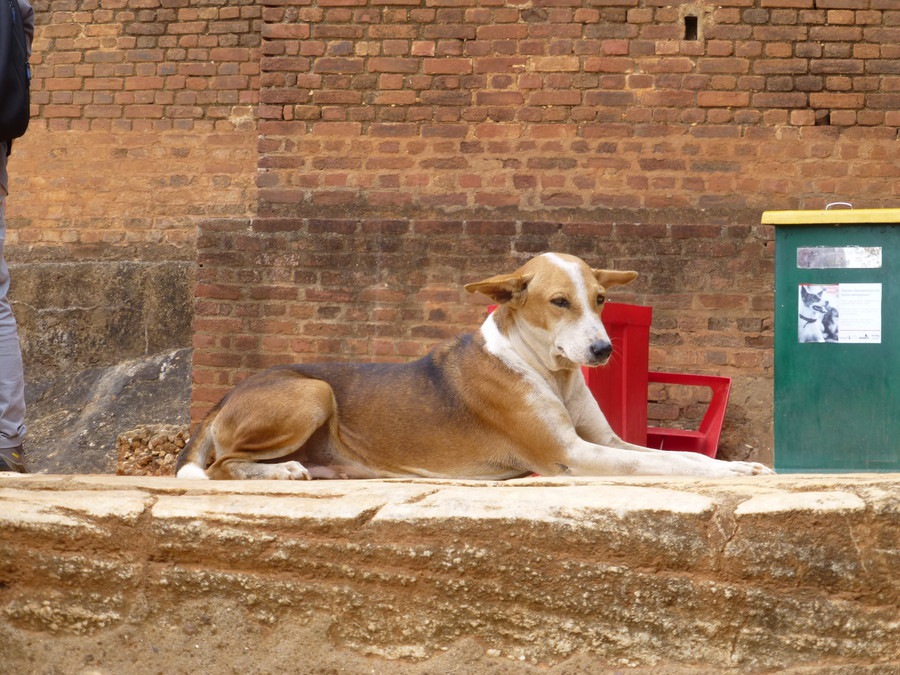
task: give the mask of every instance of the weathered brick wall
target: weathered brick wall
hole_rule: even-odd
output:
[[[897,5],[883,0],[726,0],[714,3],[671,0],[580,0],[527,4],[449,0],[445,2],[353,0],[336,3],[285,0],[266,10],[260,94],[260,214],[292,215],[335,209],[518,212],[617,209],[763,209],[781,205],[820,208],[824,199],[839,196],[870,204],[897,199],[896,173],[884,174],[886,152],[900,125],[900,24]],[[696,18],[696,39],[685,39],[689,17]]]
[[[535,253],[554,248],[579,254],[598,265],[635,267],[643,277],[618,297],[654,305],[652,367],[725,373],[736,377],[724,444],[729,454],[765,456],[771,449],[772,232],[757,225],[765,209],[814,208],[842,199],[867,207],[895,206],[900,195],[897,141],[900,111],[900,10],[892,0],[570,0],[521,4],[487,0],[109,0],[39,0],[35,71],[35,125],[14,156],[11,254],[18,259],[147,257],[189,260],[198,249],[194,419],[234,382],[262,365],[299,359],[408,359],[448,334],[473,327],[483,313],[477,301],[462,296],[461,283],[510,268]],[[655,409],[662,418],[671,414],[666,401]]]
[[[254,112],[258,91],[260,5],[253,0],[103,0],[34,0],[37,28],[33,47],[32,122],[26,137],[16,142],[10,168],[12,181],[9,211],[8,255],[13,260],[175,258],[192,261],[195,248],[195,217],[215,215],[246,216],[255,210],[256,125]]]

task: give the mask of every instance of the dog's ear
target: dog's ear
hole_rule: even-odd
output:
[[[624,285],[629,283],[638,277],[638,273],[634,271],[621,271],[594,269],[593,272],[595,277],[600,285],[605,288],[610,288],[616,286]]]
[[[481,281],[465,285],[465,290],[470,293],[482,293],[496,302],[501,304],[506,303],[521,304],[526,297],[528,284],[533,278],[533,273],[517,274],[513,273],[495,276]]]

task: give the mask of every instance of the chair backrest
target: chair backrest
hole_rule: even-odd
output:
[[[652,307],[618,303],[607,303],[603,311],[602,320],[613,345],[613,354],[606,366],[583,369],[587,385],[614,431],[625,441],[640,445],[647,445],[647,398],[649,358],[649,332],[652,319]]]
[[[724,422],[727,405],[730,394],[731,378],[721,376],[660,372],[650,372],[648,381],[657,383],[710,388],[712,394],[710,402],[697,430],[696,450],[711,457],[715,457],[717,452],[719,440]],[[661,429],[656,429],[656,434],[665,432]]]

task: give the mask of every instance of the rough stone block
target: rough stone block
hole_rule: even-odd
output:
[[[543,673],[648,673],[895,672],[900,665],[900,585],[896,578],[900,524],[898,475],[795,476],[703,481],[689,478],[529,479],[499,483],[425,480],[279,482],[275,481],[212,482],[140,477],[0,475],[0,639],[8,672],[82,671],[88,663],[92,672],[390,672],[405,675],[440,672]]]

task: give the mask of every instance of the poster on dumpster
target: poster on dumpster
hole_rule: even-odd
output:
[[[803,343],[876,344],[881,344],[882,304],[882,285],[878,283],[818,284],[800,284],[798,291],[798,342]]]

